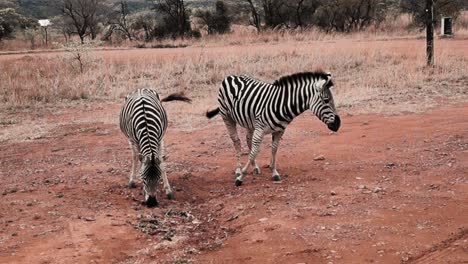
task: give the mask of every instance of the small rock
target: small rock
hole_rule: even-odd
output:
[[[336,191],[333,190],[329,193],[333,196],[337,195]]]
[[[374,193],[378,193],[382,191],[383,189],[380,187],[375,187],[373,191]]]
[[[268,220],[268,218],[263,218],[259,219],[260,222],[264,222]]]
[[[325,160],[325,157],[322,155],[320,155],[318,156],[313,159],[314,161],[318,161]]]
[[[368,188],[364,185],[358,185],[358,189],[363,190]]]

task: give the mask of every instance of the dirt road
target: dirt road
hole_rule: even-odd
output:
[[[221,120],[216,118],[189,129],[180,124],[171,123],[166,140],[170,181],[176,192],[176,200],[168,201],[161,194],[159,208],[149,209],[141,205],[142,196],[139,182],[137,190],[125,188],[130,167],[130,149],[115,123],[100,120],[102,116],[115,116],[121,104],[103,103],[38,112],[4,113],[0,134],[10,139],[0,144],[0,227],[0,263],[190,263],[320,263],[467,263],[468,254],[468,105],[446,106],[425,113],[394,116],[368,115],[355,116],[342,113],[342,130],[333,135],[311,114],[304,114],[289,127],[280,146],[278,164],[283,180],[279,183],[272,183],[268,169],[264,167],[261,176],[247,175],[243,187],[234,187],[234,152]],[[22,120],[35,124],[58,124],[39,136],[17,140],[13,137],[38,128]],[[270,151],[266,142],[258,160],[263,165],[267,163]],[[76,122],[63,122],[73,118]]]

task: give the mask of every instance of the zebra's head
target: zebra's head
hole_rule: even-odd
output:
[[[152,207],[157,206],[158,202],[156,198],[156,191],[159,180],[161,177],[161,170],[160,165],[161,163],[159,159],[155,159],[154,157],[150,157],[142,156],[141,159],[140,175],[143,183],[143,189],[145,197],[145,202],[148,207]]]
[[[324,123],[328,126],[329,129],[335,132],[339,130],[341,122],[340,118],[336,111],[331,90],[333,83],[331,77],[331,73],[326,73],[316,81],[312,84],[314,92],[311,99],[310,108],[313,113]]]

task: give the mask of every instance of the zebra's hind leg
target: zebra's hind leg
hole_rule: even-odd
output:
[[[138,146],[129,141],[130,146],[132,150],[132,166],[129,179],[128,187],[130,188],[134,188],[136,187],[135,180],[134,181],[135,176],[138,172],[138,168],[139,154],[139,150]]]
[[[272,135],[272,154],[271,158],[270,167],[272,171],[272,180],[275,181],[279,181],[282,179],[281,178],[277,170],[276,169],[276,156],[279,145],[279,142],[281,138],[284,133],[284,131],[279,131],[281,132],[274,132]]]
[[[246,141],[249,149],[249,154],[252,148],[252,144],[253,130],[247,129],[246,137]],[[258,175],[261,174],[261,171],[255,160],[252,161],[254,162],[250,164],[254,167],[253,173]],[[242,171],[244,173],[248,172],[247,171],[247,168],[250,162],[250,160],[248,160]]]
[[[237,166],[235,171],[236,183],[235,181],[236,186],[240,186],[242,184],[243,178],[243,174],[241,168],[241,164],[240,160],[241,154],[241,144],[237,131],[237,125],[235,121],[231,118],[227,116],[222,116],[229,134],[233,142],[236,153]]]
[[[166,166],[164,152],[164,141],[161,141],[160,152],[160,160],[161,162],[160,167],[162,175],[163,184],[167,198],[171,200],[174,199],[174,195],[168,180],[166,172]]]
[[[263,140],[264,132],[263,128],[259,127],[254,130],[252,140],[252,145],[249,156],[249,161],[243,169],[245,171],[247,171],[250,165],[256,165],[255,160],[258,153],[259,152],[262,140]]]

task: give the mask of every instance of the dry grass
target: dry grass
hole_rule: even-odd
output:
[[[152,87],[163,95],[176,91],[184,91],[195,100],[190,104],[166,104],[171,121],[178,124],[177,128],[188,131],[207,123],[203,113],[208,109],[216,106],[217,91],[223,78],[231,74],[247,74],[266,81],[272,81],[286,74],[317,69],[331,70],[336,85],[334,93],[339,111],[351,113],[368,112],[391,114],[405,112],[419,112],[438,104],[466,102],[468,98],[468,52],[466,40],[446,39],[436,41],[436,68],[425,68],[425,40],[409,39],[381,40],[349,39],[337,39],[325,41],[291,41],[283,43],[272,43],[195,47],[167,49],[95,50],[83,53],[83,72],[81,72],[71,52],[6,55],[0,57],[0,141],[39,138],[45,136],[57,126],[72,123],[102,122],[108,124],[117,124],[118,113],[123,97],[129,92],[140,87]],[[51,113],[58,114],[69,108],[76,109],[76,115],[61,117],[61,124],[46,121]],[[89,119],[89,111],[99,111],[98,118]]]
[[[286,74],[322,68],[332,72],[337,84],[335,93],[338,107],[361,111],[385,112],[418,111],[431,107],[436,100],[466,99],[468,86],[467,55],[466,41],[458,40],[441,40],[436,42],[436,68],[428,69],[424,67],[425,48],[423,40],[413,40],[369,41],[365,40],[338,39],[333,41],[299,41],[291,40],[284,43],[267,43],[251,45],[235,45],[204,47],[193,47],[178,49],[144,49],[117,51],[91,51],[84,58],[85,64],[83,74],[74,66],[76,61],[65,53],[0,56],[0,100],[5,107],[19,107],[49,104],[65,103],[75,100],[97,100],[118,101],[130,91],[140,87],[153,87],[163,94],[175,91],[183,90],[196,100],[189,111],[198,116],[210,106],[216,106],[216,95],[219,84],[224,77],[231,74],[248,74],[267,81],[272,81]]]

